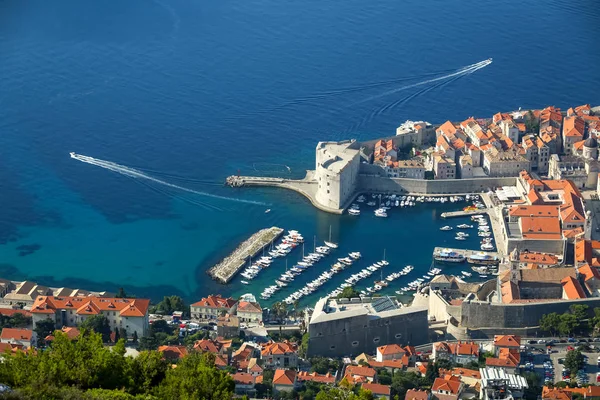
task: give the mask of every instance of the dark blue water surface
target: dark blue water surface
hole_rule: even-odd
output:
[[[600,102],[599,46],[600,10],[593,0],[552,0],[541,2],[476,0],[286,1],[276,0],[32,1],[0,0],[0,276],[13,279],[30,278],[49,284],[113,290],[123,285],[142,297],[178,293],[192,299],[212,291],[238,295],[246,289],[256,293],[284,267],[280,262],[253,287],[245,288],[237,280],[223,288],[206,277],[205,270],[252,232],[269,224],[299,230],[308,238],[326,239],[330,224],[342,252],[362,250],[367,263],[381,258],[383,249],[397,270],[408,264],[428,269],[433,246],[459,243],[440,230],[439,213],[453,206],[421,206],[414,212],[396,210],[388,220],[376,219],[369,213],[355,219],[324,214],[296,194],[267,189],[234,190],[222,187],[223,178],[233,173],[300,176],[312,165],[317,140],[349,138],[367,139],[390,134],[406,119],[440,122],[525,107],[566,106]],[[259,206],[187,193],[70,159],[71,151],[141,169],[161,179],[207,193],[269,203]],[[492,56],[494,63],[470,74],[455,72]],[[478,246],[475,238],[464,246]]]

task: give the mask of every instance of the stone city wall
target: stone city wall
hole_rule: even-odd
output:
[[[361,173],[358,178],[357,192],[403,193],[426,194],[454,194],[473,193],[486,191],[491,188],[502,186],[515,186],[517,177],[482,178],[464,179],[430,180],[422,180],[402,178],[391,178],[383,177],[379,174],[364,174],[370,169],[364,163],[361,167]]]
[[[568,312],[570,306],[574,304],[585,304],[589,306],[590,315],[593,315],[593,308],[600,307],[600,298],[592,298],[581,300],[558,300],[554,302],[527,303],[521,304],[507,304],[476,302],[463,302],[462,307],[461,326],[471,329],[520,329],[526,327],[537,327],[542,316],[553,312],[560,313]]]

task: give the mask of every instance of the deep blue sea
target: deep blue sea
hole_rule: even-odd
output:
[[[204,271],[257,229],[273,225],[301,231],[310,243],[314,235],[325,240],[331,224],[340,257],[349,251],[362,251],[365,265],[381,258],[384,250],[394,269],[413,263],[420,272],[429,268],[433,246],[462,244],[476,248],[478,239],[458,243],[440,228],[439,213],[458,206],[421,206],[411,210],[394,210],[389,219],[377,219],[368,212],[358,218],[322,214],[297,194],[269,189],[229,189],[221,184],[230,174],[302,176],[314,163],[314,150],[318,140],[350,138],[367,139],[391,135],[402,121],[424,119],[434,123],[528,107],[600,104],[600,9],[594,0],[503,1],[491,0],[346,0],[342,1],[230,0],[58,0],[1,0],[0,13],[0,277],[32,280],[51,285],[113,290],[121,286],[141,297],[180,294],[191,301],[209,293],[238,294],[251,290],[256,294],[285,268],[279,261],[249,288],[239,284],[239,278],[226,287],[212,282]],[[163,180],[209,194],[268,203],[260,206],[194,194],[73,160],[70,151],[136,168]],[[330,266],[325,261],[300,279],[308,280]],[[492,56],[494,63],[474,72],[473,65]],[[330,286],[337,286],[350,272],[337,275]]]

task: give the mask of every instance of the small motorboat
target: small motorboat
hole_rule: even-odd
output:
[[[250,283],[244,280],[242,280],[241,283],[247,285]]]
[[[452,227],[447,225],[448,226],[441,227],[440,230],[443,231],[449,231],[453,229]]]
[[[265,209],[265,214],[269,213],[271,210],[272,209],[267,209],[266,211]]]

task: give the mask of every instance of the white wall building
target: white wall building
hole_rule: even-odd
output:
[[[326,207],[334,209],[338,209],[342,208],[349,198],[353,195],[358,175],[360,159],[360,153],[357,142],[353,141],[331,142],[319,142],[316,149],[316,162],[315,179],[318,184],[315,198],[317,202]]]

